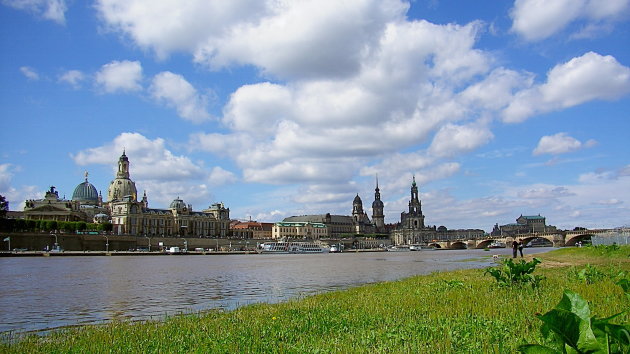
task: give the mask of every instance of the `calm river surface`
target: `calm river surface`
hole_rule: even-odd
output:
[[[36,331],[80,324],[94,324],[116,319],[142,320],[147,319],[160,319],[167,315],[213,309],[231,309],[252,303],[284,301],[291,298],[375,282],[395,280],[415,275],[440,271],[487,266],[492,264],[491,254],[510,254],[510,249],[488,251],[479,250],[451,250],[408,252],[355,253],[298,255],[216,255],[142,256],[0,257],[0,331]],[[528,248],[525,253],[545,252],[552,248]]]

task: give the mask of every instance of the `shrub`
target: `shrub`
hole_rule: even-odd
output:
[[[522,260],[516,264],[511,258],[509,258],[502,261],[502,266],[495,268],[489,268],[485,270],[485,274],[489,274],[496,279],[500,286],[507,286],[529,284],[534,288],[538,286],[543,277],[539,275],[532,275],[535,269],[537,264],[541,263],[540,259],[536,258],[529,262]]]

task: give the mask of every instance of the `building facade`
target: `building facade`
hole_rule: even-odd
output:
[[[340,238],[348,236],[361,235],[380,233],[387,233],[387,229],[384,223],[384,215],[383,211],[384,207],[380,194],[377,181],[375,192],[375,199],[372,205],[373,209],[372,213],[373,219],[371,220],[363,208],[362,200],[358,194],[354,197],[351,215],[342,215],[322,214],[295,216],[285,218],[282,222],[300,222],[321,223],[326,225],[328,232],[328,237],[335,238]]]
[[[521,215],[516,219],[516,223],[512,223],[499,226],[498,223],[494,225],[493,230],[491,233],[492,236],[512,236],[520,234],[551,232],[557,232],[557,227],[550,225],[546,225],[546,218],[539,214],[537,215],[525,216]]]
[[[328,231],[327,227],[324,223],[310,222],[280,222],[274,224],[272,230],[272,239],[301,239],[316,240],[324,238],[328,238]]]
[[[26,200],[23,215],[24,219],[31,220],[48,220],[73,222],[84,221],[89,221],[87,216],[83,211],[82,213],[80,202],[76,201],[63,199],[59,197],[59,193],[53,185],[45,194],[43,199]]]
[[[221,203],[212,204],[209,208],[201,211],[194,211],[191,205],[186,203],[178,197],[172,201],[168,209],[154,209],[148,207],[148,199],[145,191],[141,200],[137,200],[137,190],[135,184],[130,178],[130,162],[124,151],[118,162],[118,171],[116,177],[110,184],[108,191],[108,198],[107,206],[113,227],[113,233],[140,236],[183,237],[200,237],[223,238],[229,237],[229,209]]]
[[[247,239],[245,238],[256,239],[271,239],[272,235],[273,223],[268,223],[253,221],[242,222],[237,220],[234,220],[230,222],[230,227],[232,238],[240,238]]]
[[[88,173],[86,172],[85,177],[85,181],[79,184],[75,189],[71,200],[67,200],[59,197],[59,193],[53,185],[47,192],[43,199],[26,200],[22,218],[34,220],[44,220],[67,221],[77,222],[82,221],[87,223],[98,222],[100,216],[108,211],[103,205],[101,196],[93,185],[88,180]]]

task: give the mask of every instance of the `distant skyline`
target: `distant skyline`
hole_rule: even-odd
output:
[[[219,201],[231,209],[231,218],[274,222],[295,214],[351,214],[353,198],[358,192],[370,217],[377,174],[386,223],[398,222],[408,203],[412,176],[416,176],[426,224],[450,228],[478,228],[490,231],[495,223],[511,223],[520,215],[544,215],[548,223],[562,228],[608,228],[630,224],[630,0],[519,0],[511,2],[491,2],[371,0],[234,1],[116,0],[78,1],[55,0],[0,0],[0,151],[0,195],[6,196],[12,210],[22,210],[25,199],[40,199],[52,184],[68,199],[88,170],[89,180],[106,197],[109,183],[115,176],[117,160],[125,149],[140,197],[146,191],[151,208],[166,208],[177,196],[199,211]]]

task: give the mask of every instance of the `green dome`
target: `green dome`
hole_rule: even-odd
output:
[[[78,185],[75,189],[72,196],[72,200],[75,201],[94,202],[94,203],[98,202],[98,193],[95,187],[90,183],[86,180],[86,181]]]

